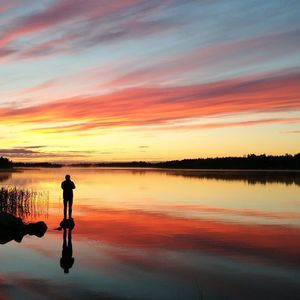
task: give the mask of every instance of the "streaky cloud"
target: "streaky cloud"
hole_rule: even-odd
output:
[[[122,75],[106,83],[99,85],[99,87],[136,86],[152,83],[162,83],[171,81],[175,79],[176,83],[176,77],[184,79],[187,74],[200,70],[205,71],[205,76],[198,73],[199,81],[203,80],[207,81],[212,78],[219,76],[220,70],[226,70],[249,65],[260,65],[269,62],[275,62],[280,58],[297,53],[300,46],[300,41],[298,38],[300,34],[300,30],[294,30],[290,31],[274,33],[250,38],[224,42],[206,46],[198,47],[189,51],[171,56],[148,66],[142,66],[133,71],[129,72],[124,71]]]
[[[239,79],[226,80],[212,83],[178,87],[148,87],[126,89],[108,94],[96,96],[75,97],[67,99],[58,99],[48,103],[22,108],[10,108],[4,107],[0,108],[0,123],[32,123],[39,124],[38,128],[42,128],[41,124],[48,122],[77,122],[77,124],[65,126],[50,126],[48,130],[85,130],[93,128],[103,128],[121,126],[133,126],[162,124],[168,121],[190,118],[198,118],[210,116],[222,116],[230,114],[237,114],[247,112],[280,112],[300,109],[300,90],[299,85],[300,75],[299,70],[291,73],[263,78]],[[226,126],[249,125],[257,123],[286,122],[297,122],[297,119],[272,119],[267,120],[250,121],[228,124]],[[45,130],[49,126],[44,126]]]
[[[131,32],[133,36],[140,36],[141,33],[152,32],[151,26],[156,30],[159,23],[153,22],[145,22],[145,26],[141,23],[136,23],[144,30],[140,31],[136,26],[128,27],[131,22],[129,16],[138,15],[142,17],[150,13],[156,8],[169,3],[167,0],[159,1],[155,0],[150,3],[143,0],[129,0],[106,2],[95,0],[84,1],[82,0],[64,0],[53,2],[41,9],[32,11],[32,12],[20,18],[8,25],[6,30],[3,30],[0,40],[0,46],[5,46],[11,44],[17,40],[34,34],[59,28],[63,25],[68,28],[64,33],[74,33],[71,28],[70,24],[73,24],[78,32],[77,36],[78,40],[84,41],[88,34],[87,44],[94,44],[98,41],[102,41],[115,39],[119,37],[127,36]],[[93,32],[95,28],[99,29],[103,24],[110,28],[109,33],[93,34],[89,37],[88,33]],[[123,19],[128,19],[127,23],[127,30],[124,29],[116,31]],[[118,24],[118,27],[112,25],[112,19]],[[81,27],[76,26],[79,22]]]

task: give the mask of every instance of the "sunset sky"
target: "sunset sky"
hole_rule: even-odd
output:
[[[96,0],[0,0],[0,154],[16,161],[122,161],[141,160],[154,161],[189,158],[255,154],[297,154],[300,149],[300,0],[279,1],[237,0],[216,1],[212,0]]]

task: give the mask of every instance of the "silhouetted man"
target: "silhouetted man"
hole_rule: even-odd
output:
[[[72,212],[73,196],[73,189],[75,189],[75,185],[73,181],[70,180],[70,175],[66,175],[65,178],[65,182],[64,180],[61,184],[61,188],[63,189],[63,193],[64,211],[64,217],[66,220],[67,210],[67,205],[69,205],[69,218],[73,217],[72,216]]]

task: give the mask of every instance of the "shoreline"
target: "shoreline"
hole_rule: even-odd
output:
[[[229,172],[227,173],[238,172],[244,173],[248,172],[255,173],[255,172],[259,173],[263,173],[267,172],[269,173],[273,172],[278,173],[300,173],[300,169],[240,169],[210,168],[203,169],[189,168],[182,168],[154,167],[114,167],[106,166],[108,167],[100,166],[71,166],[66,165],[58,168],[61,169],[67,168],[80,169],[92,169],[115,170],[145,170],[156,171],[154,170],[163,171],[180,171],[203,172]],[[16,167],[12,169],[0,169],[0,172],[9,172],[26,170],[47,169],[56,169],[52,167],[35,167],[29,166],[31,167]]]

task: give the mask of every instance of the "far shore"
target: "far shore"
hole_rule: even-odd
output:
[[[124,167],[102,166],[83,166],[65,165],[56,168],[63,168],[86,169],[92,169],[115,170],[133,170],[166,171],[180,171],[203,172],[208,172],[212,173],[217,172],[226,172],[231,173],[238,172],[247,173],[245,172],[258,173],[265,173],[263,172],[272,173],[272,172],[279,173],[281,172],[286,173],[300,173],[300,169],[233,169],[227,168],[229,169],[214,168],[216,169],[208,168],[204,169],[198,168],[200,169],[192,168],[179,168],[157,167]],[[27,166],[29,167],[24,166],[22,167],[15,167],[11,169],[0,169],[0,172],[16,172],[24,170],[48,169],[52,169],[56,167]]]
[[[13,168],[61,168],[65,166],[70,167],[83,167],[88,168],[92,167],[105,168],[136,168],[141,169],[186,170],[211,171],[245,171],[260,172],[264,171],[281,172],[300,171],[300,153],[293,155],[288,154],[277,156],[261,154],[261,155],[250,154],[242,157],[227,157],[205,158],[186,159],[155,162],[144,161],[118,162],[85,162],[69,164],[48,162],[14,162],[2,157],[0,159],[0,169],[3,168],[6,170]]]

